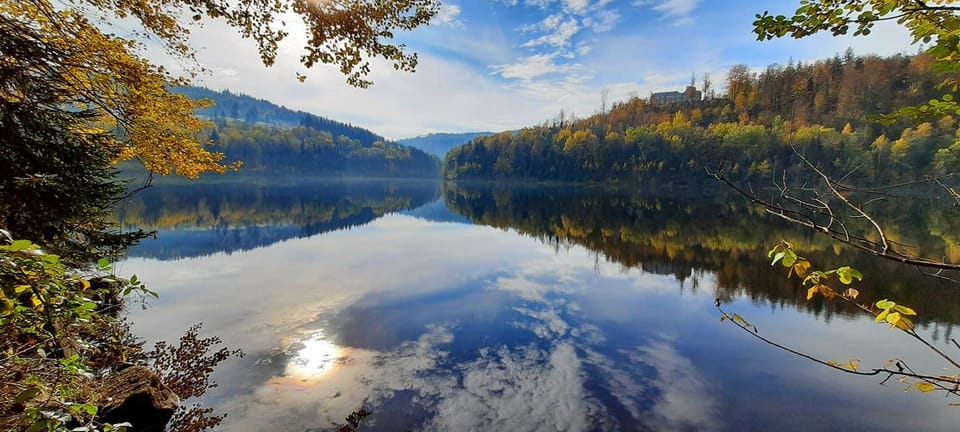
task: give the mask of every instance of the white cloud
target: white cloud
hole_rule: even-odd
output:
[[[691,361],[683,356],[667,341],[659,341],[640,348],[629,356],[632,364],[645,364],[656,369],[656,375],[651,384],[659,391],[649,415],[652,419],[651,423],[662,425],[663,430],[682,430],[715,431],[724,429],[718,413],[719,409],[716,399],[711,396],[710,386],[699,373]]]
[[[557,64],[556,60],[557,54],[539,54],[526,57],[515,64],[499,65],[493,67],[494,72],[507,79],[516,79],[528,82],[538,78],[570,71],[576,66]]]
[[[570,18],[560,24],[551,24],[553,32],[527,42],[522,45],[524,47],[535,47],[543,45],[548,45],[557,48],[564,48],[570,45],[571,39],[582,29],[575,18]]]
[[[588,27],[595,32],[599,33],[611,31],[620,20],[621,16],[616,11],[608,10],[602,10],[597,13],[595,18],[588,18],[584,19],[584,26]]]
[[[687,24],[693,21],[692,14],[699,4],[701,0],[636,0],[631,3],[636,7],[647,7],[662,14],[676,25]]]
[[[589,5],[589,0],[564,0],[565,6],[568,10],[574,13],[582,13],[586,10]]]
[[[461,28],[463,27],[463,23],[459,18],[461,14],[461,10],[460,6],[454,4],[444,3],[440,8],[437,14],[433,19],[431,23],[433,24],[444,25],[452,27]]]

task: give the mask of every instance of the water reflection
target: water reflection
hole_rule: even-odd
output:
[[[262,247],[293,238],[300,238],[363,225],[388,213],[417,208],[436,199],[439,182],[413,180],[388,182],[362,181],[313,180],[294,183],[262,182],[200,183],[156,185],[138,193],[118,207],[117,216],[121,226],[158,230],[157,238],[146,240],[130,251],[130,256],[175,259],[203,256],[220,252],[230,253]]]
[[[717,298],[728,299],[744,296],[777,305],[788,303],[822,314],[830,321],[836,312],[850,316],[860,313],[854,307],[835,311],[822,301],[807,302],[805,291],[784,273],[765,265],[767,248],[782,238],[790,241],[798,251],[818,265],[828,268],[849,265],[864,272],[872,299],[896,298],[903,304],[919,305],[926,313],[922,320],[952,324],[960,322],[960,292],[942,280],[925,276],[911,268],[837,245],[827,237],[816,235],[774,218],[763,217],[763,212],[723,187],[680,188],[654,191],[636,190],[609,190],[601,188],[517,187],[478,184],[446,184],[443,194],[447,206],[476,223],[515,231],[538,239],[558,249],[579,245],[597,252],[597,258],[653,273],[671,275],[696,287],[699,283],[696,271],[711,271],[717,274]],[[960,246],[936,227],[950,224],[941,219],[942,211],[917,202],[912,206],[877,210],[880,215],[889,218],[892,234],[901,243],[916,245],[934,256],[958,256]]]
[[[771,338],[792,341],[798,348],[832,359],[859,357],[866,363],[900,356],[918,366],[938,367],[923,359],[870,319],[807,304],[784,275],[762,276],[771,269],[751,240],[792,234],[755,220],[734,220],[751,209],[722,199],[687,200],[681,195],[650,197],[593,191],[511,192],[477,188],[446,189],[445,204],[478,226],[449,215],[423,217],[443,212],[434,202],[429,210],[389,214],[358,227],[275,243],[263,248],[176,262],[144,258],[129,259],[121,268],[151,282],[162,296],[151,311],[134,313],[135,331],[147,339],[172,339],[197,320],[232,346],[242,346],[251,360],[235,360],[217,372],[218,387],[208,401],[229,413],[223,430],[329,430],[361,406],[375,412],[364,424],[365,430],[640,430],[647,431],[796,430],[950,430],[960,418],[939,399],[879,387],[875,381],[845,377],[761,345],[720,324],[711,302],[719,293]],[[815,239],[797,235],[796,241],[826,260],[835,252]],[[940,305],[933,324],[949,328],[954,305]]]

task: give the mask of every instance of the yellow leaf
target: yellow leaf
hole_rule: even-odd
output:
[[[825,297],[829,299],[833,299],[836,295],[836,293],[833,289],[828,286],[824,285],[819,285],[819,290],[821,294]]]
[[[905,317],[901,317],[896,323],[896,327],[901,329],[907,331],[911,330],[913,327],[912,323],[909,319]]]
[[[893,310],[898,312],[904,315],[908,315],[912,316],[916,315],[916,312],[911,308],[900,305],[894,305]]]
[[[856,299],[859,294],[859,291],[853,288],[848,288],[848,289],[844,291],[843,296],[846,298],[852,299]]]
[[[807,291],[807,295],[806,300],[811,300],[819,289],[819,285],[814,285],[814,286],[808,289]]]
[[[924,392],[931,392],[937,389],[936,388],[933,384],[932,384],[928,382],[918,382],[915,386],[919,391]]]
[[[34,295],[35,296],[31,296],[30,300],[32,305],[37,311],[42,312],[44,308],[42,302],[38,297]]]
[[[858,361],[856,360],[851,360],[844,366],[847,368],[853,371],[857,371],[858,369]]]
[[[805,276],[811,265],[809,261],[801,259],[798,259],[795,263],[792,268],[794,273],[801,277]]]
[[[878,314],[875,320],[877,323],[881,322],[886,319],[886,318],[890,312],[890,311],[885,309]]]
[[[895,326],[901,319],[901,314],[897,312],[895,312],[887,314],[886,319],[887,322]]]
[[[720,322],[723,322],[727,320],[728,319],[727,315],[722,315],[724,316],[721,316]]]
[[[80,279],[82,287],[82,291],[83,289],[84,291],[90,288],[91,285],[90,282],[85,279]]]
[[[733,314],[733,315],[732,319],[737,323],[742,325],[743,326],[749,326],[750,324],[738,314]]]

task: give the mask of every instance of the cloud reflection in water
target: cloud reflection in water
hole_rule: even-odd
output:
[[[478,324],[467,321],[428,323],[418,335],[385,349],[351,348],[351,340],[336,340],[321,331],[306,339],[285,368],[287,376],[270,379],[273,392],[238,396],[229,405],[245,414],[228,417],[229,427],[251,428],[252,423],[267,428],[297,419],[296,427],[333,427],[353,410],[363,407],[375,412],[368,430],[544,430],[574,431],[647,429],[658,430],[712,430],[708,420],[716,410],[705,383],[693,366],[664,336],[641,344],[619,341],[630,345],[618,351],[609,347],[610,337],[589,317],[602,315],[592,303],[577,302],[580,297],[602,295],[595,287],[616,291],[634,291],[642,272],[625,272],[619,268],[597,268],[586,251],[574,250],[560,256],[537,253],[497,272],[503,276],[480,275],[464,283],[476,285],[469,295],[483,294],[500,302],[493,306],[514,318],[506,322],[480,323],[501,337],[479,341],[467,333]],[[387,317],[386,311],[414,301],[437,305],[438,300],[430,295],[413,294],[409,297],[369,300],[360,309],[343,308],[330,324],[348,322],[355,326],[390,326],[390,322],[367,323],[352,316]],[[345,334],[364,334],[362,327]],[[398,419],[398,413],[417,413]],[[442,305],[457,304],[445,299]]]

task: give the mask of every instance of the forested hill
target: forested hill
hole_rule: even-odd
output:
[[[198,87],[183,87],[176,90],[194,99],[208,99],[216,105],[198,111],[198,115],[211,120],[213,124],[207,133],[216,150],[224,153],[226,161],[243,161],[242,173],[324,176],[415,177],[438,177],[440,160],[422,150],[387,141],[382,137],[366,129],[300,111],[292,110],[267,101],[225,91],[218,92]]]
[[[265,100],[241,94],[234,94],[228,90],[216,91],[201,87],[181,87],[176,91],[195,99],[207,99],[214,102],[214,106],[198,111],[199,115],[218,122],[231,121],[239,121],[250,124],[256,124],[260,123],[278,126],[306,126],[317,130],[330,132],[334,136],[344,136],[365,143],[370,143],[384,140],[384,138],[366,129],[301,111],[292,110]]]
[[[960,165],[960,147],[953,118],[906,128],[903,124],[882,125],[874,121],[876,115],[890,112],[902,106],[921,104],[943,94],[935,85],[943,79],[930,69],[930,56],[858,57],[849,52],[845,55],[806,64],[773,65],[756,74],[744,66],[733,66],[724,83],[728,93],[712,98],[667,104],[638,98],[614,104],[608,112],[581,119],[558,118],[520,131],[478,138],[449,152],[443,165],[447,179],[503,178],[579,181],[617,181],[651,178],[665,179],[705,175],[705,168],[726,169],[726,173],[744,178],[803,169],[795,149],[831,173],[850,172],[862,178],[902,179],[954,170]]]
[[[436,133],[424,135],[412,138],[402,139],[397,141],[398,143],[420,149],[439,157],[443,158],[450,149],[469,142],[477,137],[488,136],[494,134],[490,132],[471,132],[467,133]]]

